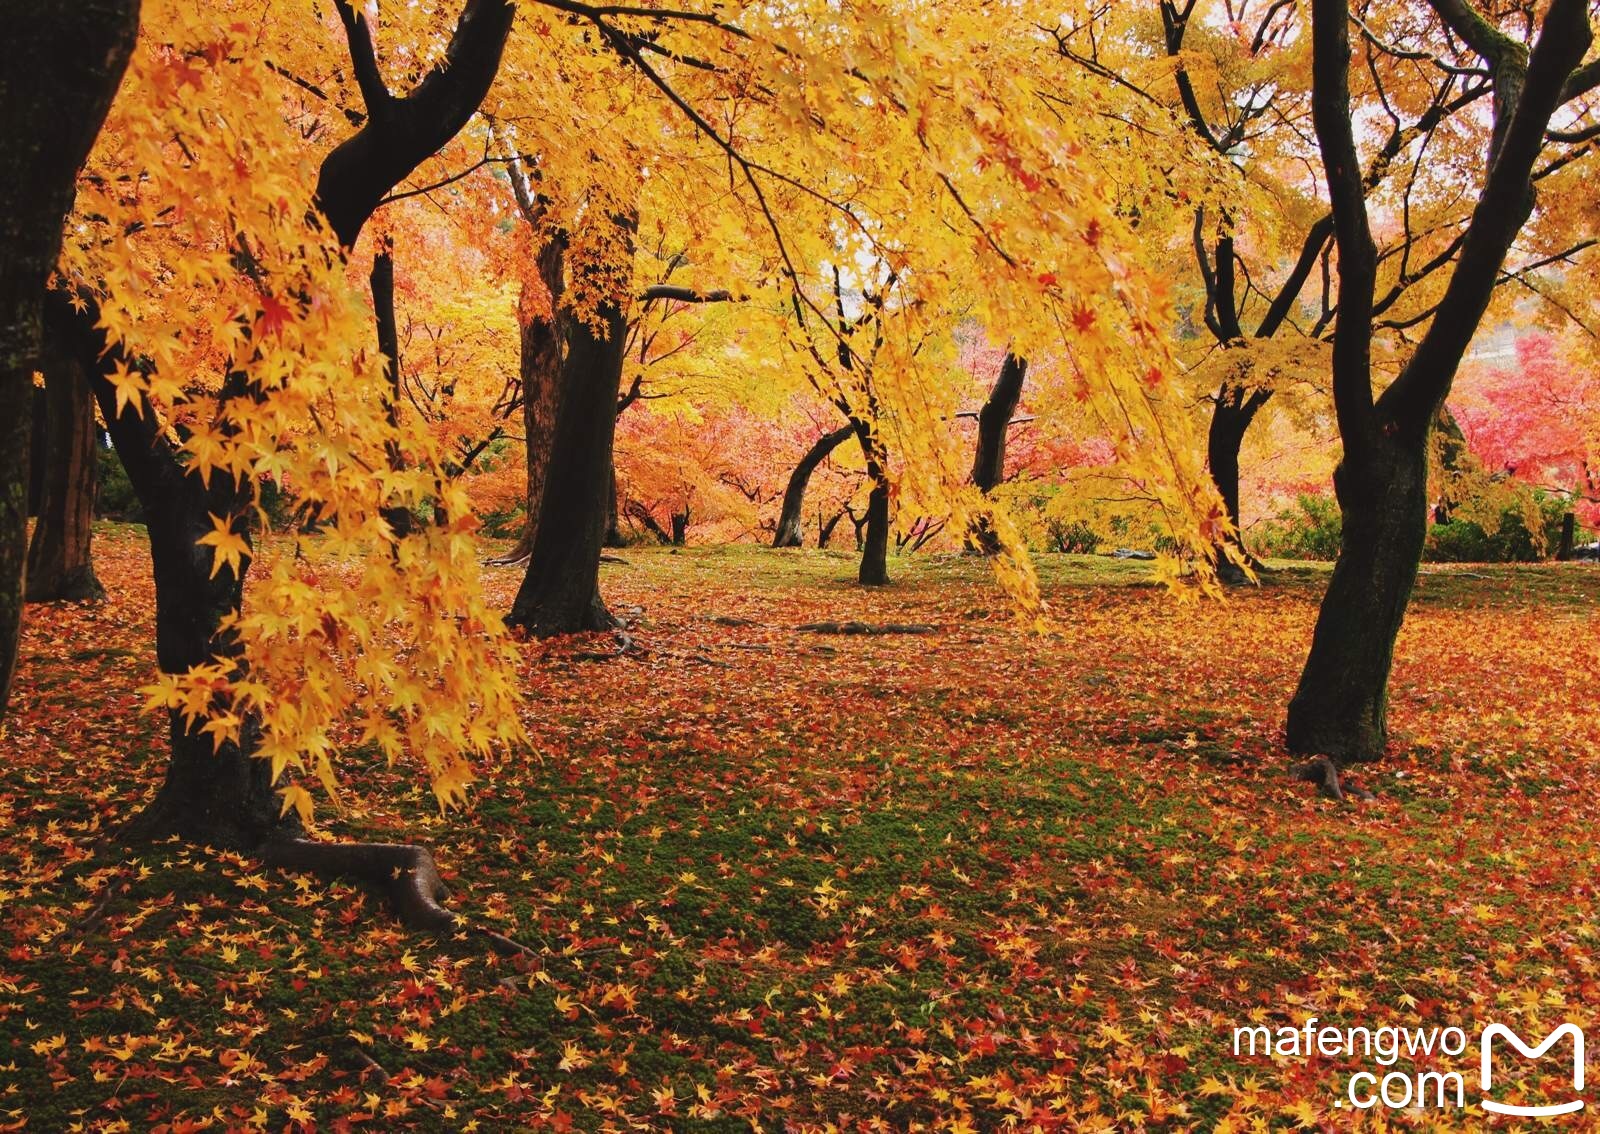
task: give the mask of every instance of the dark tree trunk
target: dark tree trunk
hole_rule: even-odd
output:
[[[1006,448],[1010,424],[1019,401],[1027,367],[1027,361],[1008,352],[993,387],[978,415],[978,434],[971,480],[986,496],[1004,480]],[[991,556],[1000,553],[1001,544],[988,515],[981,515],[972,522],[968,535],[968,548]]]
[[[104,594],[93,569],[91,555],[92,523],[96,486],[96,431],[93,397],[83,365],[68,351],[50,349],[63,332],[47,309],[44,401],[47,407],[47,441],[43,451],[44,481],[37,522],[28,548],[26,597],[29,602],[98,599]]]
[[[603,543],[603,547],[618,548],[625,546],[626,540],[620,526],[619,503],[619,490],[615,468],[615,461],[613,457],[609,478],[609,487],[606,499],[607,516],[606,521],[606,531]]]
[[[506,622],[541,637],[613,628],[616,624],[598,593],[598,568],[608,521],[612,450],[626,339],[626,317],[618,302],[606,302],[597,313],[604,329],[598,332],[585,319],[571,319],[561,374],[559,404],[542,504],[528,567]]]
[[[1501,273],[1507,251],[1533,209],[1533,171],[1550,120],[1592,39],[1585,0],[1552,0],[1531,54],[1484,22],[1442,3],[1433,10],[1490,65],[1494,82],[1494,120],[1485,182],[1433,319],[1399,376],[1374,400],[1371,369],[1377,254],[1370,227],[1350,108],[1348,72],[1351,57],[1348,0],[1313,0],[1313,116],[1329,190],[1338,252],[1339,300],[1333,346],[1333,391],[1343,455],[1335,480],[1344,526],[1342,548],[1318,617],[1310,652],[1288,714],[1287,741],[1291,750],[1328,756],[1337,764],[1379,758],[1385,746],[1387,683],[1394,644],[1415,579],[1426,530],[1426,456],[1431,428]]]
[[[686,506],[681,512],[673,512],[670,516],[671,533],[670,541],[673,546],[683,546],[686,542],[686,535],[690,520],[690,509]]]
[[[208,485],[189,473],[151,413],[115,412],[114,392],[103,370],[120,352],[103,352],[104,338],[89,324],[74,349],[88,348],[87,360],[101,359],[94,384],[101,411],[146,514],[156,586],[157,657],[163,671],[177,674],[213,658],[237,658],[239,645],[220,625],[240,608],[248,558],[237,574],[225,567],[212,575],[212,553],[197,540],[212,529],[211,514],[231,520],[242,535],[248,531],[250,487],[213,472]],[[347,252],[384,195],[457,132],[474,113],[496,71],[513,12],[505,0],[468,0],[442,63],[403,98],[389,93],[379,73],[365,16],[340,4],[354,72],[369,111],[360,129],[327,156],[320,170],[315,200]],[[247,850],[298,845],[299,825],[293,814],[282,816],[271,785],[271,766],[255,758],[256,724],[246,721],[240,742],[213,754],[210,738],[189,732],[180,721],[173,724],[171,757],[164,783],[153,802],[130,824],[131,835],[146,837],[169,835]],[[392,321],[392,281],[380,256],[373,277],[380,340],[391,363],[398,353]],[[249,396],[243,382],[231,375],[224,383],[223,400]],[[315,850],[307,850],[296,863],[316,870]]]
[[[1387,744],[1386,697],[1394,645],[1415,581],[1427,528],[1427,477],[1426,440],[1393,438],[1358,463],[1346,458],[1334,476],[1344,526],[1341,550],[1325,596],[1299,686],[1288,710],[1287,737],[1290,750],[1328,755],[1340,764],[1379,758]]]
[[[394,267],[392,239],[386,236],[380,239],[369,277],[369,284],[374,306],[378,348],[383,359],[387,419],[392,427],[398,424],[401,393],[399,336],[394,293]],[[405,506],[394,506],[383,510],[384,518],[397,536],[404,537],[412,531],[413,515]],[[404,470],[404,456],[396,442],[390,441],[385,448],[390,470],[399,471]]]
[[[974,462],[971,475],[973,484],[986,494],[1003,482],[1007,440],[1011,420],[1019,403],[1027,368],[1027,361],[1008,352],[1004,360],[999,374],[978,417],[978,435]]]
[[[1225,506],[1227,515],[1236,530],[1240,530],[1240,452],[1243,438],[1258,411],[1271,394],[1267,391],[1231,386],[1223,388],[1216,396],[1208,434],[1207,456],[1210,475]]]
[[[1240,502],[1240,453],[1244,436],[1260,409],[1271,396],[1271,390],[1259,388],[1250,389],[1235,385],[1225,385],[1214,398],[1207,443],[1207,454],[1209,474],[1222,500],[1240,550],[1249,555],[1243,544]],[[1247,581],[1244,572],[1219,552],[1217,559],[1219,576],[1226,582],[1236,584]]]
[[[1575,514],[1569,511],[1563,515],[1558,547],[1555,555],[1556,561],[1569,561],[1573,558],[1576,534],[1576,525]]]
[[[804,455],[791,474],[784,494],[773,544],[775,548],[802,547],[802,513],[805,492],[814,471],[839,445],[855,434],[855,426],[848,424],[819,438]]]
[[[156,648],[158,664],[165,673],[181,673],[216,658],[237,658],[237,642],[219,627],[226,616],[238,610],[249,562],[247,555],[238,574],[226,566],[212,574],[212,551],[197,541],[214,527],[209,516],[234,517],[236,528],[248,541],[246,519],[250,503],[248,489],[214,471],[206,484],[187,471],[154,413],[128,402],[118,414],[114,387],[107,376],[125,357],[96,326],[96,308],[77,309],[65,293],[48,296],[46,317],[58,361],[86,376],[144,513],[148,532],[156,594]],[[163,787],[126,830],[131,839],[177,836],[246,852],[280,825],[268,764],[253,758],[254,725],[246,725],[244,746],[226,744],[214,754],[211,738],[188,728],[176,714],[170,721],[171,757]]]
[[[882,451],[867,422],[859,419],[852,423],[863,450],[870,487],[858,580],[861,585],[876,586],[888,584],[887,555],[891,531],[890,494],[886,463]]]
[[[819,523],[817,548],[822,549],[826,548],[837,525],[846,513],[842,509],[824,522],[819,512]]]
[[[560,308],[564,287],[564,242],[558,238],[545,241],[537,256],[538,272],[548,298],[548,310],[536,309],[525,289],[521,304],[519,363],[526,471],[525,516],[522,534],[512,550],[493,562],[501,564],[521,564],[531,555],[543,498],[559,400],[565,318]]]
[[[641,502],[633,501],[627,506],[627,514],[642,527],[656,538],[662,546],[671,544],[671,536],[666,529],[662,527],[649,508]]]
[[[35,518],[41,510],[50,449],[48,408],[46,400],[35,392],[30,398],[32,423],[30,440],[27,500],[27,515]],[[40,363],[42,369],[47,364],[42,357]]]
[[[74,200],[76,178],[98,134],[129,59],[138,30],[138,0],[79,0],[73,3],[43,4],[12,0],[0,6],[0,26],[6,29],[6,63],[0,67],[0,716],[4,715],[16,661],[23,609],[32,418],[32,381],[40,360],[44,290],[60,253],[64,222]]]

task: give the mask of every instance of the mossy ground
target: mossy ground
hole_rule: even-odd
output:
[[[1326,568],[1287,565],[1222,604],[1178,606],[1137,562],[1046,555],[1039,569],[1062,630],[1050,639],[1020,636],[981,561],[959,556],[899,559],[888,589],[856,588],[852,554],[755,549],[627,549],[602,582],[642,650],[607,661],[608,637],[523,647],[531,746],[485,769],[467,813],[440,817],[419,774],[355,750],[342,761],[351,807],[321,815],[332,835],[423,840],[434,847],[462,915],[531,945],[529,959],[497,958],[472,936],[408,936],[367,895],[176,844],[125,852],[105,837],[148,796],[162,771],[158,721],[137,711],[151,668],[150,585],[140,530],[110,527],[98,542],[108,604],[33,609],[0,762],[0,925],[0,1124],[32,1129],[824,1129],[1243,1129],[1349,1125],[1335,1104],[1356,1061],[1236,1059],[1230,1030],[1247,1023],[1466,1025],[1495,1018],[1540,1035],[1561,1019],[1600,1020],[1595,918],[1600,571],[1587,566],[1426,568],[1396,656],[1392,757],[1358,775],[1378,801],[1335,806],[1285,776],[1281,713],[1299,671]],[[932,622],[934,635],[846,637],[796,632],[814,619]],[[1392,1122],[1477,1129],[1476,1112],[1414,1112]],[[1560,1093],[1555,1073],[1517,1088],[1530,1098]],[[489,567],[489,585],[508,602],[516,573]]]

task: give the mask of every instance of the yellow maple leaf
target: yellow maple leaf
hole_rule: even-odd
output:
[[[241,574],[242,559],[250,554],[250,548],[243,536],[233,530],[231,522],[210,513],[213,530],[200,537],[197,542],[202,545],[212,546],[214,554],[210,577],[214,577],[222,565],[230,566],[236,577]]]

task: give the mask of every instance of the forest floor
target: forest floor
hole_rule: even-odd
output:
[[[126,854],[99,841],[150,793],[162,769],[161,721],[137,712],[152,665],[151,589],[141,529],[106,528],[96,548],[107,604],[31,609],[11,719],[0,752],[0,1129],[624,1129],[1231,1130],[1350,1127],[1345,1080],[1373,1059],[1235,1057],[1232,1029],[1254,1023],[1465,1028],[1467,1053],[1425,1065],[1462,1071],[1475,1104],[1477,1027],[1498,1019],[1532,1041],[1565,1019],[1600,1023],[1600,793],[1600,570],[1590,566],[1427,568],[1398,647],[1392,695],[1393,756],[1356,776],[1376,801],[1334,804],[1287,777],[1280,722],[1307,644],[1324,569],[1290,568],[1220,604],[1179,607],[1136,562],[1045,556],[1042,570],[1061,634],[1023,637],[979,561],[923,556],[892,562],[893,587],[858,590],[849,553],[632,549],[604,568],[603,590],[639,648],[620,657],[610,636],[522,647],[532,746],[485,770],[468,812],[441,818],[419,773],[358,750],[344,755],[348,813],[321,812],[333,835],[423,840],[435,849],[460,914],[532,946],[529,958],[495,957],[476,936],[409,936],[368,895],[175,844]],[[851,620],[931,624],[932,634],[850,636],[797,632],[802,623]],[[1476,1108],[1390,1113],[1399,1125],[1482,1129]],[[1561,1102],[1572,1086],[1555,1065],[1508,1091]],[[518,572],[488,567],[493,592],[508,603]]]

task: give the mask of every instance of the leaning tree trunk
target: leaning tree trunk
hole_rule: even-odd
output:
[[[978,415],[978,433],[971,480],[986,496],[1003,481],[1008,433],[1020,397],[1028,361],[1008,352],[993,387]],[[987,515],[980,515],[971,525],[969,546],[989,555],[999,554],[1001,544]]]
[[[506,622],[541,637],[612,628],[617,624],[603,603],[598,588],[599,563],[608,524],[607,496],[611,492],[612,449],[626,342],[626,317],[619,303],[605,302],[597,314],[604,330],[598,331],[585,319],[571,319],[561,374],[559,401],[544,493],[528,567]]]
[[[858,579],[860,585],[877,586],[888,584],[887,553],[891,532],[890,494],[886,460],[866,421],[858,419],[852,423],[863,450],[870,487]]]
[[[773,543],[774,548],[797,548],[802,546],[802,512],[805,494],[811,476],[819,465],[843,442],[855,434],[855,426],[847,424],[821,437],[811,446],[792,472],[785,491]]]
[[[42,4],[13,0],[0,6],[0,25],[7,33],[6,62],[0,69],[0,716],[5,712],[19,644],[23,602],[33,372],[38,368],[42,335],[41,315],[47,280],[59,256],[65,218],[72,207],[77,176],[100,130],[129,59],[138,30],[138,0],[78,0],[74,3]]]
[[[1416,578],[1427,527],[1427,476],[1426,441],[1410,437],[1389,438],[1367,460],[1342,462],[1334,477],[1343,520],[1343,544],[1321,608],[1300,683],[1288,710],[1287,740],[1290,750],[1327,755],[1340,764],[1379,759],[1387,742],[1386,710],[1388,681],[1395,643]]]
[[[47,440],[43,452],[43,489],[36,523],[28,551],[26,597],[29,602],[97,599],[104,593],[93,569],[91,555],[91,528],[96,487],[96,432],[93,397],[83,365],[67,351],[51,350],[50,345],[62,332],[46,312],[45,397],[47,412]]]
[[[971,477],[973,484],[987,494],[1000,484],[1004,478],[1007,437],[1012,418],[1019,403],[1028,361],[1008,353],[985,403],[978,415],[978,435]]]

